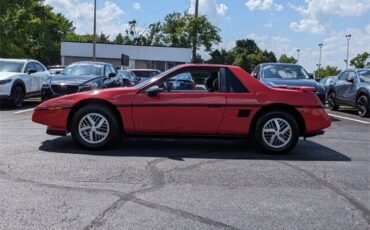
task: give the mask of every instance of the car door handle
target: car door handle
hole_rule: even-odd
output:
[[[208,107],[211,108],[220,108],[223,106],[220,104],[208,104]]]

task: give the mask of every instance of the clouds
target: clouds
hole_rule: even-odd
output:
[[[141,9],[141,3],[139,2],[134,2],[133,1],[132,6],[135,10],[140,11]]]
[[[273,10],[279,11],[283,10],[284,7],[282,5],[274,3],[274,0],[248,0],[245,4],[245,5],[248,9],[252,11],[255,10]]]
[[[290,23],[290,28],[294,31],[300,32],[304,31],[316,34],[326,32],[330,29],[330,25],[331,21],[330,17],[333,16],[345,17],[354,16],[360,16],[370,11],[370,0],[310,0],[306,1],[305,5],[299,6],[295,6],[290,4],[291,8],[297,11],[302,17],[299,21],[294,21]]]
[[[199,14],[202,15],[206,15],[208,19],[212,22],[216,24],[220,24],[221,23],[229,18],[227,15],[228,7],[227,5],[223,3],[219,3],[215,0],[199,0]],[[190,8],[189,8],[188,12],[190,13],[194,13],[195,11],[195,0],[191,0]]]
[[[325,66],[327,65],[336,66],[340,69],[344,69],[345,64],[347,41],[345,37],[346,34],[351,34],[349,59],[351,59],[358,54],[366,51],[369,52],[370,48],[370,24],[369,24],[363,28],[349,28],[345,30],[339,31],[323,39],[322,58],[322,65]],[[260,48],[275,52],[278,59],[282,53],[297,58],[297,49],[300,48],[300,64],[306,68],[307,70],[311,72],[317,68],[316,65],[318,63],[319,53],[319,47],[317,46],[306,48],[298,47],[294,44],[295,42],[288,38],[279,36],[262,36],[255,34],[249,34],[247,37],[256,41],[257,44]]]
[[[70,20],[72,20],[74,25],[76,28],[76,32],[81,34],[85,34],[87,33],[92,34],[93,30],[93,12],[94,8],[93,1],[86,2],[79,0],[46,0],[45,3],[53,6],[55,12],[61,13],[66,16]],[[123,18],[126,13],[121,9],[118,5],[111,1],[105,1],[103,7],[97,9],[97,33],[103,32],[112,36],[114,36],[120,32],[124,31],[127,25],[124,23]]]

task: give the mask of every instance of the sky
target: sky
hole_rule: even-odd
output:
[[[297,49],[300,50],[299,64],[311,72],[317,68],[319,57],[319,48],[318,44],[323,43],[321,66],[332,65],[341,69],[345,68],[345,64],[347,45],[345,35],[351,33],[349,59],[365,51],[370,52],[370,0],[292,0],[288,1],[278,0],[199,0],[199,13],[206,16],[209,20],[221,30],[222,42],[214,48],[232,49],[237,39],[254,39],[259,47],[275,53],[278,58],[282,53],[297,58]],[[135,19],[141,28],[146,28],[149,24],[162,20],[170,12],[194,12],[194,0],[97,0],[97,33],[103,32],[114,38],[119,32],[123,33],[127,27],[127,21]],[[45,0],[45,3],[51,5],[54,11],[64,15],[73,22],[77,33],[92,33],[93,27],[93,0]],[[208,57],[207,53],[200,51],[204,59]]]

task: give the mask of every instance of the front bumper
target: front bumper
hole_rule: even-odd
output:
[[[57,109],[50,109],[36,108],[33,112],[32,117],[32,121],[36,123],[42,124],[48,126],[47,130],[50,130],[46,132],[53,132],[66,133],[68,128],[67,126],[67,122],[69,114],[71,108],[67,107],[63,108]]]
[[[8,82],[10,83],[0,84],[0,98],[4,98],[5,99],[6,97],[10,97],[11,95],[11,91],[13,83],[14,82]]]

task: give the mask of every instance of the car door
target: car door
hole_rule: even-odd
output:
[[[345,100],[345,90],[346,86],[350,83],[346,80],[348,76],[348,71],[343,71],[339,77],[338,77],[337,81],[334,82],[333,85],[335,88],[336,98],[342,101]]]
[[[37,72],[33,74],[32,75],[33,78],[35,78],[35,91],[41,91],[42,85],[50,76],[50,75],[46,68],[39,63],[37,62],[33,62],[33,64]]]
[[[34,92],[37,91],[37,78],[35,77],[35,73],[30,73],[29,75],[29,71],[32,70],[36,71],[36,67],[34,66],[33,62],[28,62],[25,67],[24,70],[25,76],[24,74],[23,80],[25,84],[26,89],[26,93]]]
[[[346,78],[347,83],[343,88],[343,100],[345,100],[350,104],[356,103],[355,102],[356,98],[357,86],[358,82],[359,84],[359,80],[355,71],[349,71],[348,73],[347,80]]]
[[[190,69],[184,69],[163,78],[158,81],[151,84],[136,95],[133,102],[133,117],[136,132],[143,133],[184,134],[207,134],[211,135],[216,134],[224,112],[224,107],[226,102],[225,93],[219,90],[220,73],[219,68],[201,69],[194,68]],[[153,96],[147,93],[148,88],[165,86],[170,80],[170,78],[174,78],[182,74],[190,74],[197,77],[194,81],[200,86],[190,90],[172,90],[168,89]],[[206,78],[213,79],[214,90],[207,89],[203,86]]]

